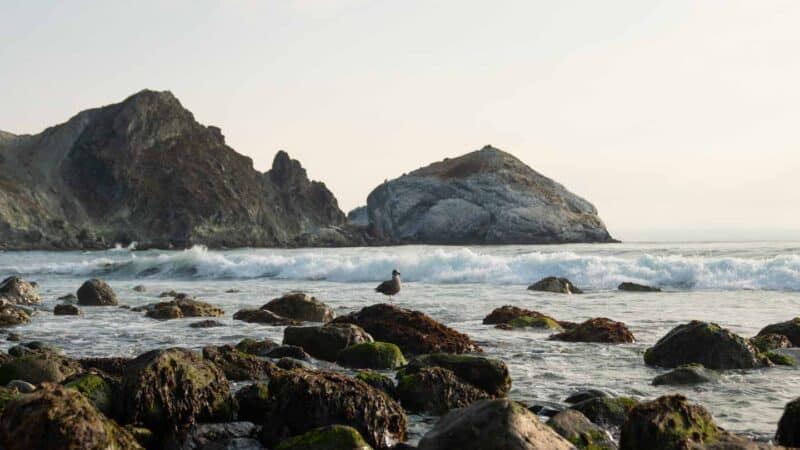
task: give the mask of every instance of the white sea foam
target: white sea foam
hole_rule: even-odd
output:
[[[708,256],[673,254],[664,255],[635,252],[623,255],[591,254],[569,251],[526,251],[523,247],[516,255],[487,249],[439,247],[336,249],[209,251],[201,246],[184,251],[164,252],[107,252],[61,255],[53,261],[37,261],[44,258],[27,259],[25,263],[0,261],[0,273],[12,272],[30,275],[100,276],[120,278],[179,278],[224,279],[272,278],[292,280],[324,280],[338,282],[371,282],[384,279],[394,267],[402,271],[404,281],[438,284],[465,283],[511,284],[524,285],[550,275],[569,277],[576,285],[590,289],[613,289],[624,280],[660,286],[669,289],[755,289],[800,291],[800,257],[796,253],[776,254],[762,257]]]

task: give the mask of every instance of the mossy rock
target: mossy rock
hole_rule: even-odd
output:
[[[554,429],[557,433],[566,439],[580,450],[616,450],[617,446],[613,441],[608,433],[601,427],[593,423],[584,415],[579,411],[568,409],[557,414],[548,421],[547,425]]]
[[[265,357],[272,350],[280,346],[279,344],[269,339],[257,340],[249,338],[246,338],[236,344],[236,349],[243,352],[257,356]]]
[[[626,324],[603,317],[593,318],[576,325],[564,332],[552,335],[549,339],[571,342],[581,342],[604,343],[616,344],[631,343],[635,342],[635,337],[629,329]]]
[[[786,404],[782,417],[779,422],[777,431],[775,437],[776,444],[788,447],[800,447],[800,397]]]
[[[226,376],[229,380],[238,381],[266,379],[275,371],[275,365],[269,361],[239,350],[235,347],[231,345],[224,345],[219,347],[211,346],[203,347],[203,357],[212,362],[222,369]]]
[[[637,404],[637,400],[629,397],[598,397],[588,399],[573,405],[569,408],[579,411],[595,424],[605,427],[611,426],[616,427],[621,426],[625,421],[627,415],[632,408]]]
[[[776,351],[768,351],[763,354],[772,364],[786,366],[793,366],[797,365],[797,361],[793,357],[780,353]]]
[[[657,342],[654,346],[647,350],[644,356],[645,364],[669,368],[674,368],[685,364],[698,363],[709,369],[718,370],[747,369],[762,367],[766,364],[766,360],[759,354],[750,341],[714,323],[698,321],[693,321],[674,328]]]
[[[95,373],[85,373],[72,378],[64,384],[65,387],[75,389],[89,399],[97,409],[107,416],[111,416],[114,412],[114,401],[116,390],[111,380]]]
[[[374,342],[373,338],[363,329],[359,326],[347,323],[331,323],[321,326],[289,326],[284,331],[283,344],[298,346],[315,358],[333,362],[337,361],[340,351],[357,344]]]
[[[238,406],[238,416],[239,420],[245,420],[257,423],[263,420],[269,406],[269,388],[267,383],[261,382],[257,382],[240,389],[235,396]]]
[[[343,425],[334,425],[330,426],[318,428],[280,442],[274,450],[372,450],[372,448],[355,428]]]
[[[40,383],[47,382],[60,383],[70,376],[78,372],[81,369],[78,363],[70,359],[56,355],[50,352],[36,352],[12,359],[4,364],[0,365],[0,385],[5,385],[12,380],[21,380],[26,381],[35,385]]]
[[[3,411],[8,403],[21,397],[21,394],[15,390],[4,387],[0,387],[0,413]]]
[[[397,397],[406,410],[414,412],[422,412],[434,414],[443,414],[453,409],[466,407],[477,400],[491,398],[488,394],[472,385],[461,380],[452,371],[439,367],[425,367],[410,373],[403,371],[398,372],[398,383],[396,389]]]
[[[719,440],[723,432],[717,427],[709,413],[702,406],[689,404],[686,398],[680,395],[663,396],[653,401],[641,403],[632,408],[627,419],[621,429],[620,450],[638,450],[642,449],[657,450],[671,450],[679,448],[690,448],[701,447]]]
[[[755,348],[760,352],[766,352],[778,349],[794,347],[791,341],[787,336],[779,334],[769,333],[751,338],[750,341]]]
[[[551,318],[543,316],[542,317],[520,316],[508,322],[508,325],[515,329],[528,328],[533,328],[557,331],[564,331],[563,327],[558,322]]]
[[[394,381],[390,378],[380,373],[369,370],[361,371],[354,377],[357,379],[364,382],[369,385],[386,393],[395,399],[396,395],[396,387]]]
[[[785,322],[776,323],[769,325],[758,332],[757,337],[773,334],[785,335],[792,343],[796,347],[800,347],[800,316],[793,319]]]
[[[674,369],[668,372],[654,378],[652,383],[654,386],[665,385],[692,385],[713,382],[719,380],[719,375],[714,371],[709,370],[699,364],[687,364]]]
[[[336,362],[345,367],[363,369],[394,369],[405,365],[407,362],[399,347],[394,344],[382,342],[366,342],[350,346],[340,351]]]
[[[426,367],[441,367],[451,371],[460,379],[484,391],[493,397],[502,397],[507,395],[511,387],[512,381],[510,377],[507,365],[501,360],[478,356],[443,353],[434,353],[418,356],[410,361],[405,369],[406,373],[410,373],[416,370]]]

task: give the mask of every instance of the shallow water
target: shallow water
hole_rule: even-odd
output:
[[[403,292],[396,299],[397,305],[420,310],[475,339],[490,357],[502,358],[509,366],[514,381],[512,399],[559,403],[574,390],[593,387],[646,399],[670,392],[680,392],[709,409],[724,428],[765,440],[772,437],[785,403],[800,395],[800,370],[786,367],[726,373],[720,383],[693,388],[652,387],[649,381],[664,370],[649,368],[641,361],[644,350],[673,327],[692,319],[713,321],[749,337],[765,325],[800,315],[800,242],[710,243],[572,245],[564,246],[451,247],[414,246],[386,248],[211,251],[204,250],[131,252],[125,249],[101,252],[0,252],[0,276],[18,274],[39,283],[45,309],[54,307],[57,297],[76,290],[87,277],[100,276],[111,284],[124,304],[135,306],[155,302],[160,292],[172,289],[194,295],[226,310],[225,327],[194,330],[187,325],[196,319],[157,321],[118,307],[84,308],[84,317],[57,317],[41,311],[31,324],[14,328],[28,340],[50,341],[74,356],[133,356],[156,347],[179,346],[198,348],[208,344],[235,343],[245,337],[282,339],[282,328],[232,321],[232,314],[243,307],[257,307],[289,290],[302,289],[328,303],[340,315],[385,299],[371,290],[396,267],[404,274]],[[627,323],[638,340],[636,344],[615,346],[547,341],[548,333],[528,331],[502,331],[481,324],[481,319],[494,308],[507,304],[540,311],[562,320],[578,321],[603,315]],[[548,275],[567,276],[588,294],[572,296],[526,291],[526,285]],[[634,281],[664,286],[664,293],[625,293],[614,290],[620,281]],[[410,430],[417,439],[436,419],[415,416]],[[148,288],[143,294],[131,290],[140,283]],[[12,343],[0,341],[0,348],[7,349]]]

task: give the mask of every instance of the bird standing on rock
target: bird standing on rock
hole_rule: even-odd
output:
[[[391,301],[392,297],[400,292],[401,289],[400,272],[395,269],[392,272],[392,279],[383,282],[376,287],[375,291],[389,296]]]

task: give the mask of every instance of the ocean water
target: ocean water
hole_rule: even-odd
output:
[[[785,403],[800,395],[800,369],[782,367],[725,373],[719,383],[686,388],[654,387],[649,382],[664,370],[644,366],[642,353],[673,327],[693,319],[712,321],[748,337],[757,333],[764,325],[800,316],[800,242],[754,242],[746,243],[649,243],[546,246],[461,247],[417,246],[335,249],[249,249],[213,251],[198,247],[183,251],[135,251],[123,248],[98,252],[0,252],[0,277],[16,274],[39,283],[44,309],[52,309],[59,296],[75,291],[86,278],[99,277],[109,282],[125,305],[136,306],[159,301],[158,293],[172,289],[194,295],[226,310],[225,327],[194,330],[187,325],[196,319],[157,321],[118,307],[85,308],[83,317],[57,317],[43,310],[29,324],[13,328],[27,340],[42,340],[56,344],[72,356],[132,356],[157,347],[180,346],[198,349],[207,344],[236,343],[244,337],[282,339],[282,328],[232,321],[232,314],[243,307],[257,307],[290,290],[303,290],[323,300],[340,315],[386,299],[372,289],[396,268],[403,273],[403,291],[394,300],[400,306],[419,310],[475,339],[488,355],[506,361],[513,377],[512,399],[558,405],[570,392],[591,387],[645,399],[677,391],[708,408],[722,427],[763,440],[772,438]],[[562,320],[579,321],[603,315],[627,323],[637,339],[636,344],[618,346],[548,341],[546,332],[497,330],[480,322],[492,309],[507,304],[537,310]],[[528,292],[527,285],[549,275],[566,276],[587,292],[584,296]],[[615,290],[622,280],[661,286],[663,293],[626,293]],[[437,418],[412,416],[412,442],[432,426]],[[132,291],[135,285],[146,285],[146,293]],[[6,349],[13,344],[0,339],[0,348]]]

